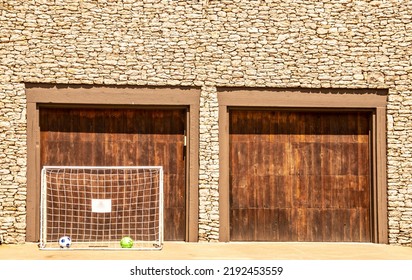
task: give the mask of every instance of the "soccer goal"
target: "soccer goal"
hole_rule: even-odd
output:
[[[46,166],[42,169],[41,178],[41,224],[40,241],[39,248],[44,249],[59,249],[63,246],[60,241],[64,240],[64,246],[73,249],[89,249],[150,250],[161,249],[163,244],[163,168],[158,166],[135,167],[116,167],[52,166]],[[69,243],[66,238],[59,240],[63,237],[68,237]],[[123,243],[127,238],[127,244]]]

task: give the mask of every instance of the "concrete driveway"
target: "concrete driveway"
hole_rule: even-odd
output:
[[[0,245],[0,260],[412,260],[412,247],[404,247],[392,245],[388,245],[364,243],[267,243],[263,242],[255,243],[240,243],[236,242],[226,243],[198,243],[166,242],[162,250],[158,251],[127,251],[123,250],[115,251],[67,250],[56,250],[58,251],[39,250],[36,243],[27,243],[23,245]]]

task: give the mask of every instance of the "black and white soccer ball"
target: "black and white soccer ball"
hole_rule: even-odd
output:
[[[59,240],[59,246],[62,248],[70,248],[72,241],[71,243],[71,238],[68,236],[62,236]]]

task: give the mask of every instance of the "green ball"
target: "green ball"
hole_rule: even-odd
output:
[[[121,247],[124,248],[132,248],[133,246],[133,242],[132,238],[131,238],[127,236],[128,237],[123,237],[120,242]]]

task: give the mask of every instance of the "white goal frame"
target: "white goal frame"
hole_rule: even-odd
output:
[[[58,243],[58,238],[62,236],[70,236],[72,240],[71,246],[63,250],[159,250],[163,248],[164,235],[163,166],[44,166],[41,171],[40,232],[39,248],[43,250],[62,250]],[[83,238],[78,232],[76,216],[69,218],[70,222],[63,221],[67,216],[59,216],[61,212],[69,212],[74,213],[80,213],[80,220],[105,221],[101,223],[92,223],[82,222],[81,232],[88,232],[89,237]],[[67,171],[63,176],[59,178],[53,190],[49,188],[51,184],[47,179],[47,173],[53,170]],[[133,248],[121,248],[120,243],[121,237],[129,236],[134,240]],[[75,189],[76,196],[69,196],[68,200],[62,202],[59,193]],[[81,179],[73,183],[70,176],[75,170],[81,170]],[[132,225],[139,225],[143,228],[127,228],[127,222],[123,224],[123,219],[130,221]],[[102,236],[95,236],[91,234],[99,231],[99,227],[104,227]],[[74,224],[76,229],[64,227],[60,229],[60,224]],[[103,184],[100,179],[87,181],[86,176],[96,178],[103,175]],[[105,176],[110,177],[118,176],[116,180],[104,180]],[[136,216],[123,216],[127,211]],[[66,211],[65,205],[71,205],[72,209]],[[147,176],[147,172],[154,172],[153,177]],[[82,200],[85,204],[74,203]],[[53,221],[54,216],[58,216],[57,221]],[[127,200],[130,203],[119,203]],[[123,193],[115,191],[123,189]],[[113,219],[115,226],[111,228]],[[99,196],[96,200],[92,195]],[[76,230],[77,234],[70,235]],[[152,196],[151,200],[144,200]],[[143,225],[151,225],[147,228]],[[118,222],[121,218],[122,224]],[[59,225],[54,228],[55,223]],[[106,189],[110,190],[106,194]],[[113,193],[117,197],[112,197]],[[105,198],[108,194],[110,198]],[[53,202],[53,197],[57,200]],[[156,182],[151,181],[155,178]]]

